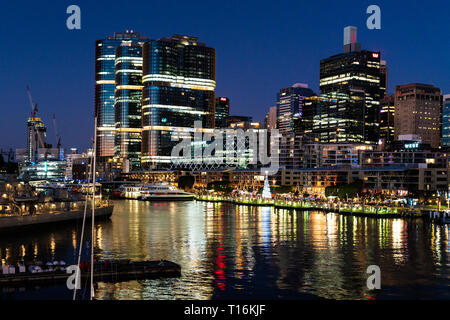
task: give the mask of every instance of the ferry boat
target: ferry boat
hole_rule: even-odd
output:
[[[160,183],[162,184],[138,185],[131,186],[129,185],[123,185],[119,187],[120,196],[128,199],[145,200],[153,201],[172,200],[191,200],[194,198],[194,194],[183,191],[178,189],[174,186],[168,184]]]

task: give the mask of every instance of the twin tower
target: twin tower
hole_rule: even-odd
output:
[[[97,121],[97,155],[103,163],[114,162],[121,162],[124,171],[133,171],[142,168],[147,170],[169,168],[171,164],[171,151],[176,142],[172,141],[173,133],[190,135],[195,121],[202,121],[203,128],[213,128],[215,112],[216,60],[215,50],[199,42],[197,38],[177,35],[156,40],[149,39],[132,30],[96,41],[96,52],[95,75],[96,79],[95,100],[95,113]]]

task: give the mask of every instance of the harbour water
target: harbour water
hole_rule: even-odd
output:
[[[182,265],[182,275],[178,278],[127,281],[119,283],[97,283],[96,299],[316,299],[320,298],[339,299],[450,299],[450,259],[449,226],[442,226],[420,220],[361,218],[321,212],[295,212],[265,207],[250,207],[227,204],[190,201],[184,202],[161,202],[157,203],[129,200],[116,201],[111,220],[96,223],[95,255],[100,259],[169,260]],[[3,263],[12,264],[23,261],[39,260],[43,261],[64,260],[70,265],[75,261],[81,224],[70,224],[0,236],[0,258]],[[72,299],[72,293],[63,285],[35,288],[0,288],[0,299]],[[378,265],[381,270],[381,290],[371,291],[367,289],[366,282],[369,275],[366,271],[369,265]],[[77,297],[86,299],[89,295],[84,284]],[[88,231],[85,246],[90,246]],[[88,249],[85,253],[86,261],[89,255]]]

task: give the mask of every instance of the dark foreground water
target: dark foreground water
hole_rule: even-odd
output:
[[[320,298],[343,299],[450,299],[450,262],[449,227],[436,225],[420,220],[381,220],[341,216],[316,212],[301,212],[198,202],[178,202],[156,203],[133,201],[116,201],[112,220],[97,223],[95,244],[100,258],[109,259],[155,260],[166,259],[182,265],[181,278],[128,281],[114,284],[98,283],[96,293],[98,299],[311,299]],[[49,260],[62,259],[69,263],[74,263],[81,224],[73,224],[0,236],[0,257],[3,263],[14,264],[18,261]],[[0,289],[0,299],[71,299],[73,293],[62,285],[53,287]],[[381,269],[381,289],[375,292],[367,289],[366,282],[368,276],[366,272],[368,265],[378,265]],[[78,298],[88,297],[88,290],[81,288]]]

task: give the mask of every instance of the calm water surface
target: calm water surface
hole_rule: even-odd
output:
[[[450,262],[449,227],[436,225],[420,220],[381,220],[351,217],[315,212],[293,212],[262,207],[249,207],[199,202],[177,202],[155,203],[124,200],[116,201],[112,220],[97,223],[95,244],[98,249],[97,256],[103,259],[157,260],[164,259],[179,263],[182,267],[182,276],[178,278],[128,281],[114,284],[98,283],[96,293],[98,299],[312,299],[321,298],[344,299],[450,299]],[[68,264],[75,261],[81,225],[77,224],[51,227],[9,235],[0,235],[0,257],[3,263],[14,264],[19,261],[64,259]],[[33,288],[0,289],[0,299],[71,299],[72,292],[62,286]],[[380,265],[382,276],[381,283],[382,289],[377,292],[367,290],[366,283],[367,277],[366,270],[369,265]],[[87,298],[88,292],[84,286],[79,293],[79,298]],[[85,244],[89,245],[90,231]],[[86,261],[89,255],[88,249],[85,253]]]

